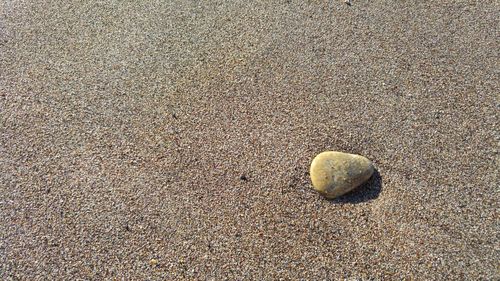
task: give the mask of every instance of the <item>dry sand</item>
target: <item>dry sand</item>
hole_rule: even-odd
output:
[[[499,26],[500,4],[496,1],[406,1],[356,0],[349,6],[340,1],[163,1],[68,1],[2,0],[0,12],[0,280],[182,280],[308,280],[354,278],[435,280],[500,279],[498,158]],[[360,190],[340,200],[327,201],[312,190],[307,172],[312,158],[321,151],[330,149],[362,154],[375,161],[379,174]]]

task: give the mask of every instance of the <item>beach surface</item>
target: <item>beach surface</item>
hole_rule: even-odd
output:
[[[0,280],[343,280],[500,280],[499,167],[499,3],[495,1],[411,1],[353,0],[350,6],[339,0],[225,1],[146,0],[132,1],[0,0]],[[337,200],[326,200],[312,189],[308,171],[312,158],[326,149],[364,155],[373,161],[377,171],[370,181],[354,192]]]

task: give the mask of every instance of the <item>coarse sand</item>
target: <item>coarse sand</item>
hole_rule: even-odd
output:
[[[499,73],[500,3],[496,1],[411,1],[353,0],[351,7],[341,0],[221,1],[153,0],[128,1],[0,0],[0,280],[358,280],[500,280],[499,165]],[[336,150],[364,155],[373,161],[378,171],[367,184],[342,199],[328,201],[312,190],[308,170],[314,156],[323,150]]]

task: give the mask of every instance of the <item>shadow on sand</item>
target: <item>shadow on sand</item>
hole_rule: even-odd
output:
[[[359,187],[352,191],[344,195],[334,199],[328,200],[333,203],[338,204],[356,204],[369,201],[377,198],[382,190],[382,177],[376,169],[371,178],[365,183]]]

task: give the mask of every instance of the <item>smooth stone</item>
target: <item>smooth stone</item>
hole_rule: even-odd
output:
[[[319,154],[312,161],[310,169],[310,175],[314,189],[327,198],[332,199],[345,194],[359,186],[369,179],[373,175],[374,169],[372,162],[364,156],[334,151],[327,151]]]

